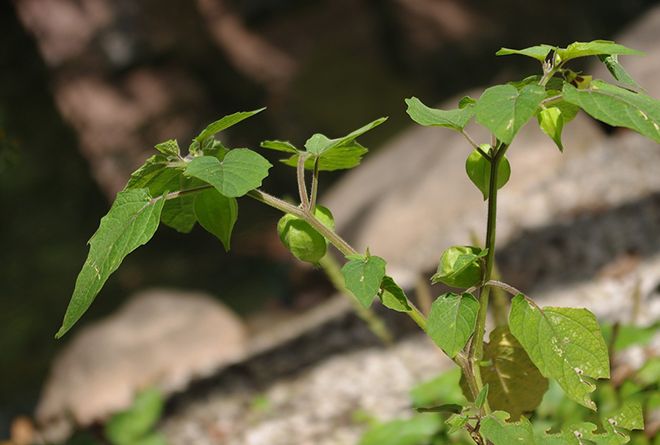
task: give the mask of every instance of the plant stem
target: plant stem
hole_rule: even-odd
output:
[[[343,295],[347,296],[357,315],[366,323],[369,328],[384,344],[389,345],[393,344],[393,338],[389,330],[385,324],[370,308],[366,308],[359,303],[356,299],[350,298],[350,294],[345,286],[345,282],[338,263],[330,254],[326,254],[319,262],[321,267],[335,288]]]
[[[305,180],[305,166],[306,156],[300,154],[298,158],[297,167],[297,182],[300,200],[301,204],[304,209],[309,209],[309,203]]]
[[[504,144],[500,144],[493,153],[490,168],[488,207],[487,226],[485,246],[488,250],[485,262],[485,268],[482,283],[484,283],[479,296],[480,305],[475,332],[471,344],[468,358],[477,388],[480,392],[483,385],[481,376],[479,363],[483,357],[483,349],[485,329],[491,286],[485,285],[491,278],[495,257],[496,224],[497,204],[497,176],[499,165],[505,154],[508,146]],[[488,402],[486,401],[483,407],[483,411],[487,414],[491,411]]]
[[[314,165],[313,172],[311,189],[310,198],[310,203],[309,205],[312,213],[316,207],[316,203],[318,191],[319,175],[319,160],[318,156],[315,160]]]

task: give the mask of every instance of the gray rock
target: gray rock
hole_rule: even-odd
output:
[[[194,378],[210,375],[222,367],[240,360],[246,351],[246,336],[243,324],[230,310],[208,295],[199,293],[157,289],[136,295],[115,314],[80,330],[57,358],[44,388],[36,413],[37,420],[48,440],[60,440],[70,432],[73,422],[80,426],[86,426],[130,405],[137,391],[148,387],[156,387],[167,393],[182,389]]]

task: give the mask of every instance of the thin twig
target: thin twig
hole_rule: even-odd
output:
[[[479,144],[477,144],[474,140],[465,130],[461,130],[461,133],[474,149],[478,151],[483,157],[489,161],[491,161],[491,156],[484,151]]]
[[[301,204],[304,209],[309,210],[309,202],[305,180],[305,166],[306,156],[301,153],[298,158],[297,167],[297,179],[299,195]]]
[[[319,157],[315,157],[312,180],[311,188],[310,201],[310,211],[313,213],[316,206],[319,178]]]

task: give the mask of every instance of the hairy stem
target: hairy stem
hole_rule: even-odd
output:
[[[313,211],[316,207],[317,196],[318,192],[319,174],[319,160],[318,156],[315,160],[314,164],[312,180],[310,198],[310,209]]]
[[[297,167],[297,182],[300,200],[303,209],[309,209],[309,203],[306,185],[305,180],[305,166],[306,156],[300,154],[298,158]]]

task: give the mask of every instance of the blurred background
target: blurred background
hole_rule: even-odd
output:
[[[414,95],[431,105],[487,84],[507,81],[538,72],[537,62],[523,58],[498,58],[493,55],[501,47],[519,48],[541,43],[565,45],[577,40],[608,39],[632,29],[641,44],[660,46],[658,11],[653,0],[603,0],[539,2],[512,0],[194,0],[17,0],[0,2],[0,265],[0,438],[8,437],[11,421],[20,415],[32,416],[53,362],[83,327],[113,313],[133,294],[154,287],[205,292],[260,328],[278,311],[298,313],[327,300],[334,291],[322,272],[296,265],[280,245],[274,228],[279,214],[243,199],[231,254],[225,254],[218,243],[198,226],[187,236],[162,226],[150,243],[127,258],[73,333],[62,340],[53,340],[87,250],[86,243],[117,192],[158,142],[176,137],[182,146],[209,122],[226,114],[268,106],[267,110],[222,134],[227,145],[256,148],[263,139],[284,139],[300,145],[315,131],[336,137],[378,117],[389,116],[387,123],[365,136],[361,142],[371,149],[370,158],[404,143],[400,138],[411,125],[402,99]],[[592,210],[614,209],[580,221],[584,226],[600,218],[625,216],[631,221],[646,211],[649,226],[635,231],[642,241],[623,236],[617,253],[632,263],[656,253],[658,212],[657,184],[644,183],[644,192],[629,198],[637,204],[629,209],[620,200],[589,204]],[[324,175],[320,194],[326,193],[344,233],[359,244],[375,244],[360,237],[366,226],[354,217],[373,211],[365,202],[348,203],[351,193],[342,192],[342,173]],[[531,250],[525,240],[552,236],[541,230],[504,246],[503,267],[522,288],[531,275],[515,275],[517,252]],[[291,169],[276,166],[263,188],[279,195],[295,194],[295,179]],[[635,33],[633,26],[654,13],[653,37]],[[414,264],[413,272],[428,272],[431,261],[401,258],[400,264]],[[536,267],[549,288],[559,273],[546,272],[557,262]],[[584,269],[568,275],[567,281],[585,281]],[[590,278],[607,263],[604,259],[592,267]],[[380,176],[396,176],[395,164]],[[400,250],[395,241],[381,250]],[[275,164],[278,155],[261,152]],[[555,221],[551,216],[541,224],[551,226]],[[562,218],[575,210],[561,208]],[[605,136],[612,130],[597,127]]]

